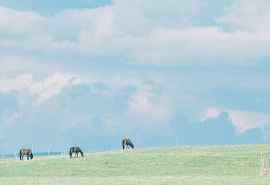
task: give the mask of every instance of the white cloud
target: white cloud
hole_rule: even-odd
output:
[[[33,30],[39,30],[39,25],[44,19],[44,17],[43,17],[38,14],[34,12],[30,12],[17,11],[9,8],[3,7],[0,6],[0,26],[1,32],[5,32],[9,34],[25,34]]]
[[[101,74],[94,72],[89,75],[74,74],[70,73],[58,72],[54,72],[39,76],[41,75],[27,73],[17,74],[12,72],[9,78],[8,73],[4,73],[0,78],[0,92],[7,93],[14,91],[19,92],[23,92],[27,93],[38,103],[42,103],[59,94],[67,87],[77,86],[82,84],[91,87],[91,93],[101,96],[111,96],[115,93],[119,93],[123,89],[129,86],[137,87],[142,85],[144,80],[140,77],[126,74],[123,79],[123,74],[116,75],[113,77],[109,74]],[[100,88],[97,86],[99,85],[103,86]]]
[[[14,55],[15,56],[8,55],[4,55],[4,54],[0,56],[0,77],[3,78],[11,74],[14,75],[23,73],[27,73],[27,69],[29,71],[33,70],[34,64],[34,62],[31,57],[22,56],[18,56]],[[37,70],[39,69],[34,69]],[[1,42],[0,44],[1,46]]]
[[[32,84],[33,83],[33,79],[31,74],[21,74],[23,75],[18,75],[18,76],[14,78],[4,79],[0,79],[0,92],[4,92],[17,91],[25,90],[29,88]]]
[[[251,33],[247,30],[243,30],[234,32],[225,32],[222,27],[214,26],[194,26],[191,24],[186,24],[179,20],[182,16],[172,11],[179,8],[182,9],[176,1],[164,2],[167,6],[160,2],[154,7],[147,2],[143,1],[134,2],[135,9],[129,10],[130,4],[121,0],[116,2],[111,6],[94,10],[88,10],[89,12],[93,11],[94,17],[91,21],[91,28],[83,29],[79,32],[79,41],[74,47],[83,54],[91,53],[95,55],[107,56],[123,56],[133,61],[142,63],[161,64],[178,64],[192,62],[234,63],[246,59],[255,59],[261,56],[268,56],[269,51],[270,35],[264,30]],[[167,11],[165,7],[171,7],[171,13],[168,19],[177,21],[173,24],[169,26],[156,15],[165,15],[160,12]],[[191,7],[190,14],[184,11],[179,10],[175,12],[185,12],[184,15],[190,15],[195,18],[199,11],[191,9],[197,6],[195,1],[187,5]],[[100,30],[106,30],[106,32],[100,32]]]
[[[79,77],[70,75],[67,75],[59,73],[56,73],[50,76],[46,79],[40,82],[38,82],[32,85],[30,89],[30,93],[36,97],[38,102],[41,103],[60,93],[65,87],[75,85],[80,83],[80,81]]]
[[[270,124],[270,115],[264,113],[245,111],[228,111],[229,114],[232,121],[239,130],[240,132],[244,132],[248,130],[253,128],[262,127],[266,125],[266,124]]]
[[[203,112],[200,120],[203,122],[207,120],[208,119],[213,119],[218,117],[223,111],[222,109],[214,107],[211,107],[207,109]]]
[[[156,28],[163,27],[170,27],[188,25],[193,24],[192,20],[200,15],[201,11],[202,3],[198,0],[183,1],[173,0],[162,1],[148,0],[149,1],[139,0],[133,1],[131,2],[123,0],[113,0],[113,11],[115,15],[115,23],[121,32],[132,35],[137,36],[147,33]]]
[[[242,0],[235,4],[226,15],[217,18],[217,25],[194,25],[192,21],[200,19],[204,4],[197,0],[193,0],[188,2],[183,2],[174,0],[164,1],[141,1],[128,2],[121,0],[116,0],[110,5],[94,9],[74,10],[60,12],[53,16],[47,17],[42,17],[34,12],[22,12],[9,9],[2,7],[0,11],[4,15],[14,21],[14,25],[21,25],[22,28],[15,28],[9,27],[4,21],[0,21],[0,26],[17,31],[23,28],[27,28],[21,33],[27,33],[20,37],[6,38],[1,38],[1,47],[19,51],[22,48],[29,52],[40,52],[54,56],[55,54],[60,55],[63,59],[70,55],[87,57],[92,56],[119,56],[138,63],[163,64],[163,65],[189,63],[235,63],[255,59],[262,57],[269,56],[270,40],[270,36],[267,31],[270,25],[267,21],[269,16],[267,2],[262,0],[254,2],[250,5],[249,1]],[[223,28],[228,24],[237,30],[231,32],[226,32]],[[239,31],[238,27],[242,27]],[[253,31],[250,31],[251,26]]]
[[[250,111],[234,110],[227,109],[214,107],[210,107],[203,112],[201,117],[201,121],[205,121],[209,119],[212,119],[217,118],[223,113],[227,113],[230,119],[234,125],[240,133],[246,132],[246,131],[251,129],[260,127],[261,128],[265,126],[266,124],[270,124],[270,115],[265,113],[255,112]]]
[[[29,92],[30,95],[35,97],[37,100],[37,102],[41,103],[60,93],[65,87],[70,86],[76,85],[81,83],[81,81],[79,77],[75,75],[71,75],[59,73],[55,73],[50,75],[46,78],[46,79],[38,81],[33,79],[33,78],[32,74],[25,74],[17,75],[16,77],[4,78],[0,79],[0,92],[8,93],[12,91],[23,92],[21,91]]]
[[[156,94],[156,93],[152,88],[152,87],[148,85],[142,87],[141,88],[140,86],[136,93],[131,96],[129,102],[129,107],[128,114],[133,118],[131,119],[145,120],[142,122],[145,122],[152,123],[156,125],[158,124],[159,126],[168,123],[168,121],[171,117],[172,112],[171,111],[167,101],[160,95]]]
[[[246,0],[238,0],[230,7],[227,14],[222,17],[219,18],[218,21],[226,24],[231,27],[235,29],[245,30],[249,31],[254,32],[262,31],[265,32],[270,29],[270,25],[269,21],[270,15],[270,2],[267,0],[258,0],[254,1]]]

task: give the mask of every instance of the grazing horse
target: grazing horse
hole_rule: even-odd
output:
[[[126,137],[126,139],[125,137],[122,141],[122,146],[123,150],[128,149],[130,146],[133,150],[134,149],[134,145],[130,139]]]
[[[71,147],[69,152],[70,158],[72,158],[72,154],[75,153],[75,157],[79,158],[78,157],[78,153],[80,153],[81,157],[84,157],[84,155],[81,149],[79,148],[81,147],[75,146],[73,147]]]
[[[21,160],[25,159],[24,158],[25,155],[27,158],[27,160],[32,159],[33,159],[33,154],[31,149],[20,149],[19,153],[20,159]]]

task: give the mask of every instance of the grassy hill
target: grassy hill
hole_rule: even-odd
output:
[[[67,156],[56,156],[35,158],[31,161],[5,160],[0,160],[0,185],[96,185],[175,185],[179,184],[184,185],[270,185],[270,176],[259,176],[261,164],[259,157],[263,152],[267,164],[270,158],[270,145],[250,145],[246,146],[222,146],[200,147],[187,147],[160,149],[138,150],[127,152],[120,151],[88,154],[82,159],[74,159],[70,160]]]

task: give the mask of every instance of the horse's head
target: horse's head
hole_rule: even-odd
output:
[[[31,151],[30,158],[33,159],[33,153]]]
[[[133,149],[134,149],[134,145],[132,141],[130,140],[129,139],[127,144]]]

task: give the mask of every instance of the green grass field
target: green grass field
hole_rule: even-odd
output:
[[[58,156],[35,158],[31,161],[5,160],[0,160],[0,184],[3,185],[179,185],[270,185],[270,176],[265,176],[261,177],[259,174],[261,163],[258,156],[262,152],[264,153],[268,162],[270,158],[270,145],[250,145],[248,146],[222,146],[200,147],[190,147],[144,150],[138,150],[126,152],[120,151],[88,154],[82,159],[74,159],[70,160],[67,156]]]

